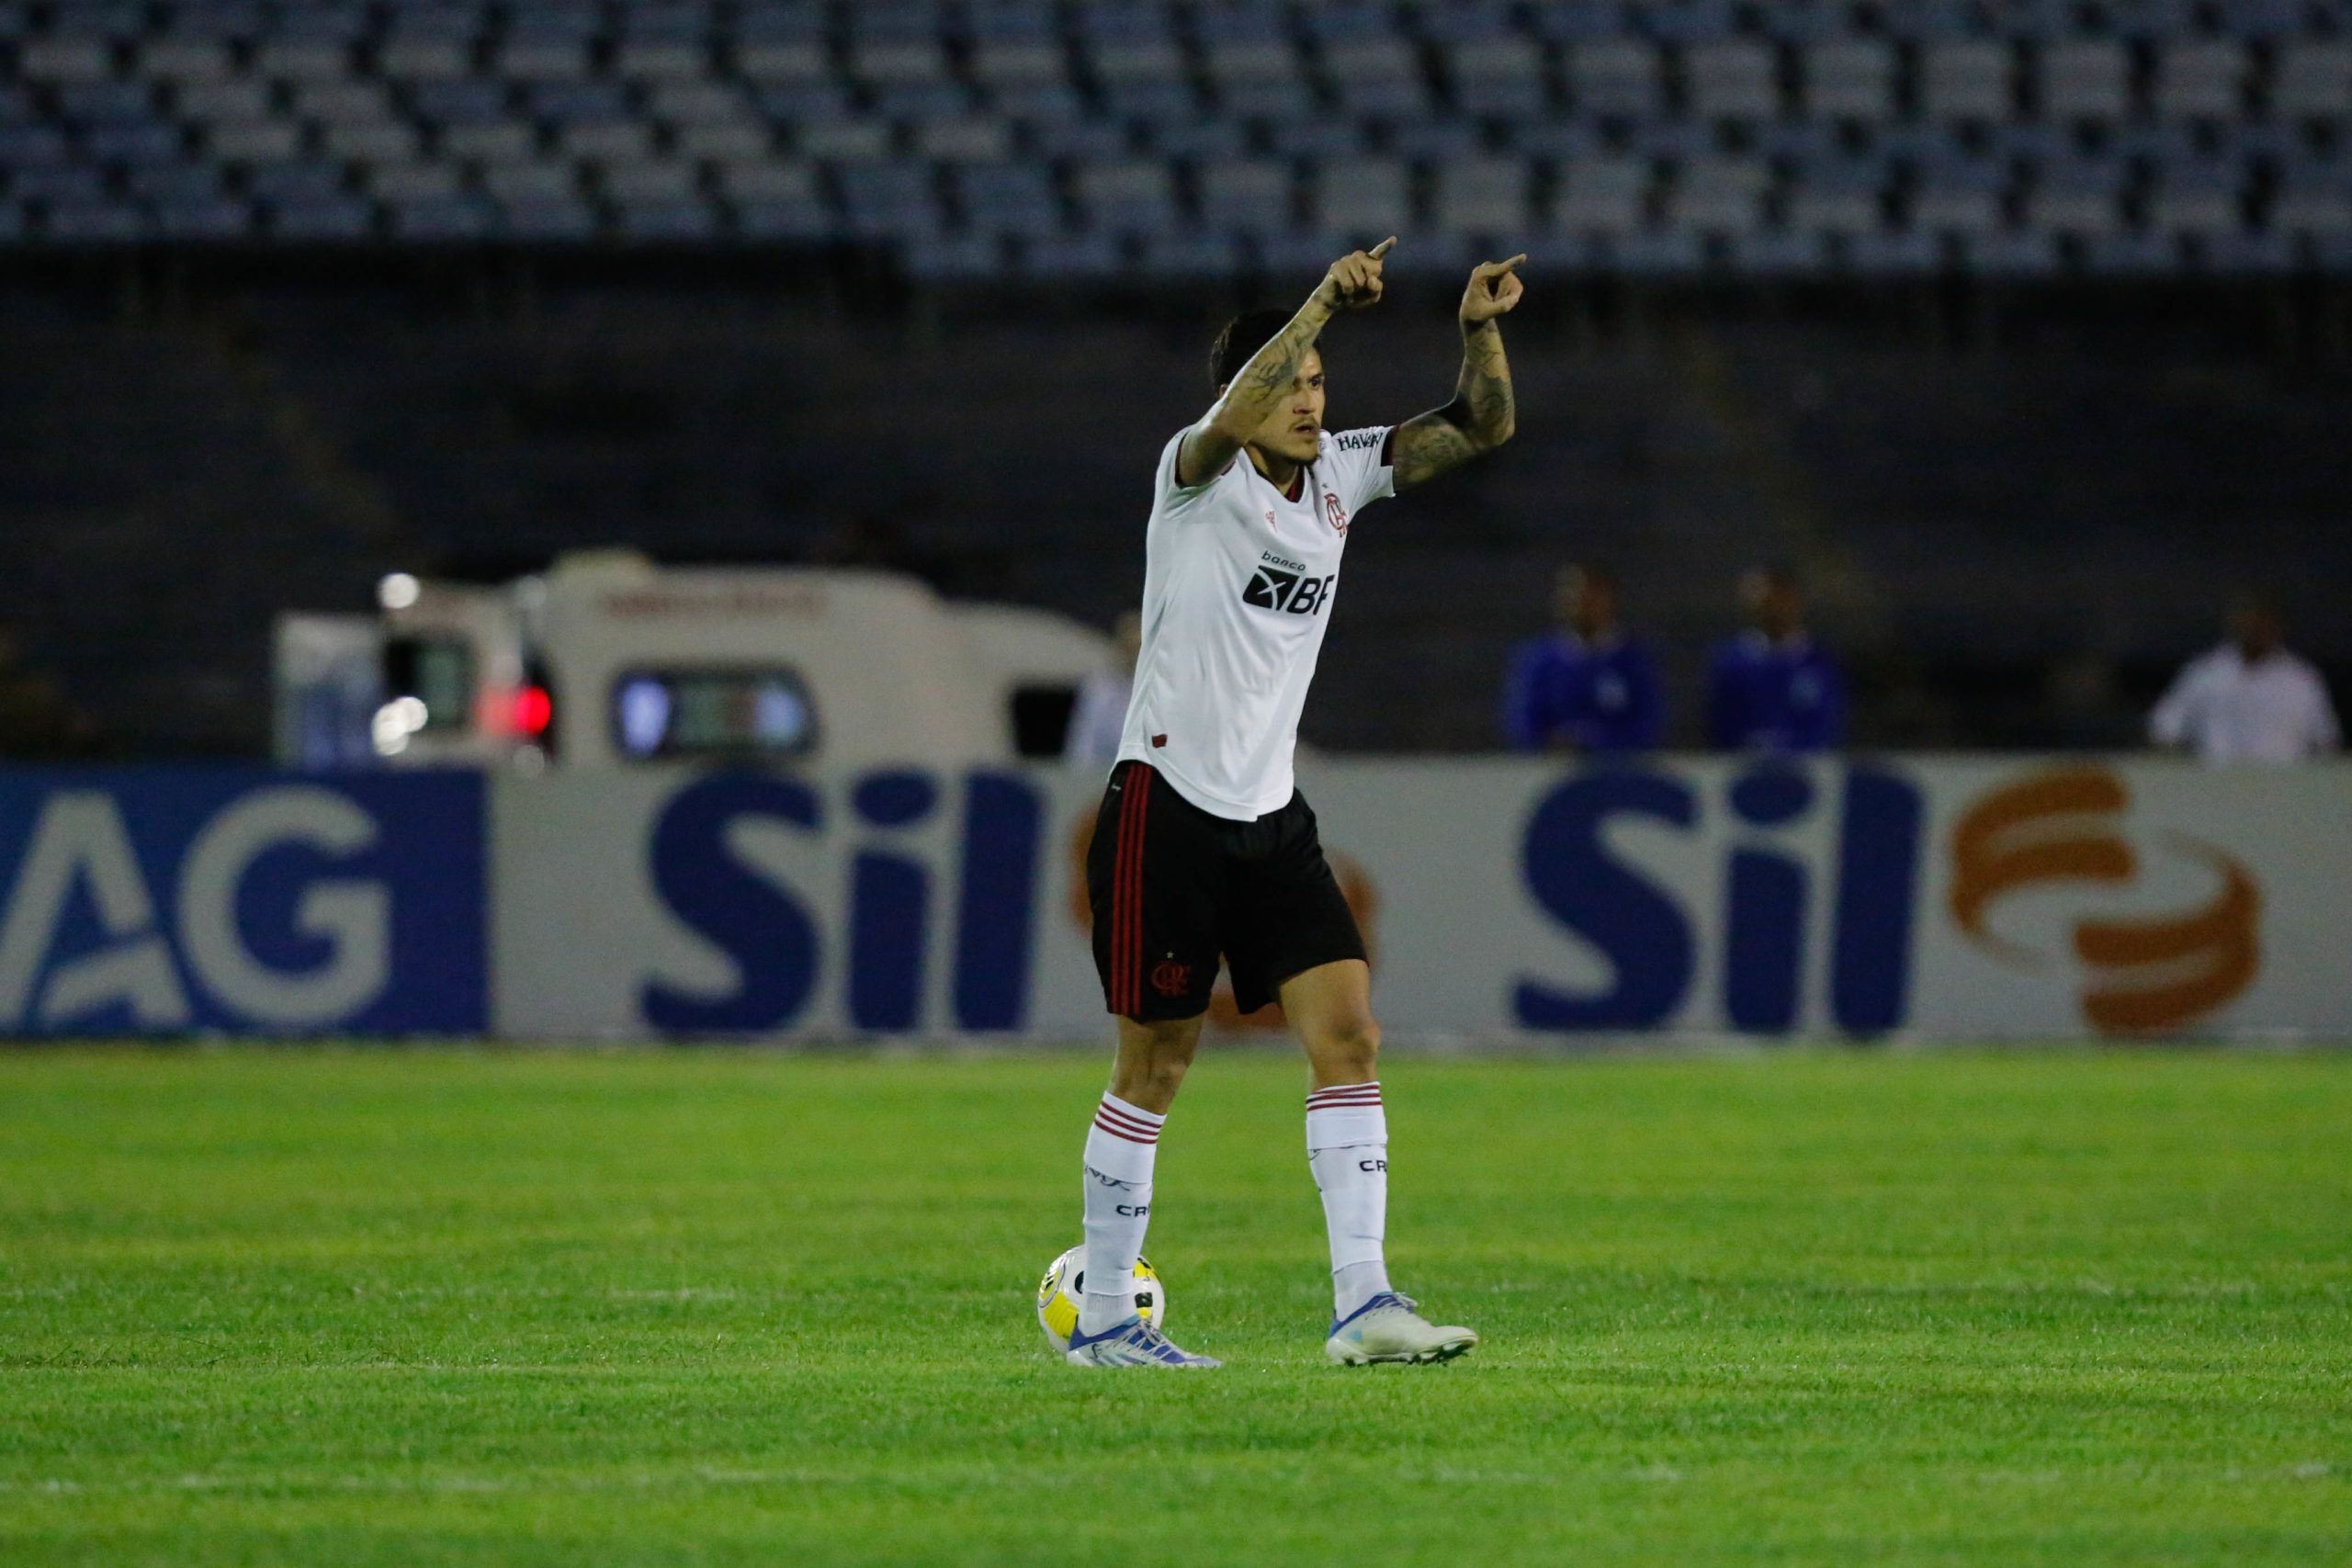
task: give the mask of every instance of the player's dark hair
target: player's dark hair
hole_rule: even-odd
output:
[[[1263,308],[1245,311],[1232,318],[1218,333],[1210,351],[1209,363],[1212,389],[1228,385],[1256,353],[1289,325],[1294,313]]]

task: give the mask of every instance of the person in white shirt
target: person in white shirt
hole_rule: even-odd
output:
[[[1132,693],[1134,671],[1141,642],[1141,618],[1135,611],[1124,612],[1114,626],[1114,667],[1091,673],[1080,682],[1065,739],[1063,755],[1066,761],[1106,765],[1116,761]]]
[[[2231,602],[2227,640],[2185,666],[2150,716],[2152,740],[2164,747],[2190,750],[2210,765],[2287,765],[2336,750],[2341,732],[2324,682],[2312,665],[2283,647],[2283,621],[2274,603],[2262,595],[2241,592]]]
[[[1080,1366],[1216,1366],[1178,1348],[1135,1312],[1133,1274],[1148,1226],[1157,1140],[1195,1050],[1222,957],[1244,1014],[1278,998],[1309,1060],[1306,1152],[1326,1208],[1335,1308],[1325,1352],[1339,1362],[1442,1360],[1476,1344],[1469,1328],[1433,1325],[1389,1285],[1383,1255],[1388,1152],[1365,948],[1292,776],[1296,728],[1330,612],[1348,536],[1363,507],[1493,449],[1513,434],[1516,407],[1498,321],[1522,297],[1516,259],[1475,267],[1457,312],[1464,350],[1453,400],[1396,426],[1327,433],[1319,334],[1334,313],[1377,301],[1391,240],[1339,260],[1296,313],[1250,312],[1229,323],[1211,352],[1216,403],[1160,452],[1147,539],[1142,639],[1125,724],[1087,860],[1096,963],[1120,1039],[1110,1088],[1099,1103],[1083,1156],[1085,1266],[1068,1359]]]

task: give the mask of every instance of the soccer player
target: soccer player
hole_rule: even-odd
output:
[[[1518,258],[1475,267],[1458,310],[1464,351],[1453,401],[1396,426],[1328,433],[1320,333],[1336,313],[1378,301],[1390,240],[1337,261],[1296,313],[1250,312],[1229,322],[1211,350],[1216,402],[1161,451],[1148,532],[1142,642],[1125,727],[1087,860],[1096,964],[1120,1036],[1114,1070],[1084,1146],[1084,1288],[1068,1359],[1091,1366],[1216,1367],[1216,1360],[1182,1351],[1136,1314],[1131,1280],[1149,1220],[1155,1145],[1195,1051],[1222,954],[1244,1015],[1277,998],[1305,1050],[1312,1079],[1306,1112],[1307,1155],[1328,1220],[1335,1306],[1325,1349],[1340,1363],[1443,1360],[1477,1343],[1471,1329],[1432,1325],[1389,1285],[1383,1255],[1387,1185],[1386,1135],[1365,946],[1319,844],[1315,816],[1293,784],[1295,732],[1327,626],[1349,532],[1362,507],[1494,449],[1514,433],[1514,399],[1498,322],[1522,298]]]

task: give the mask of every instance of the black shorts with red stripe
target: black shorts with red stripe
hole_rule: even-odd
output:
[[[1149,765],[1128,760],[1114,766],[1100,809],[1087,863],[1094,955],[1110,1012],[1143,1022],[1191,1018],[1207,1010],[1221,956],[1231,973],[1236,1005],[1247,1014],[1277,998],[1281,983],[1320,964],[1367,957],[1361,932],[1321,848],[1314,812],[1296,792],[1283,808],[1246,823],[1220,818],[1192,805]]]

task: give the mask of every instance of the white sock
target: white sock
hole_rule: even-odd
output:
[[[1085,1261],[1079,1326],[1083,1333],[1099,1334],[1117,1325],[1134,1313],[1134,1268],[1141,1255],[1148,1220],[1157,1141],[1166,1118],[1104,1093],[1084,1146]]]
[[[1386,1127],[1378,1082],[1317,1089],[1307,1097],[1306,1122],[1309,1162],[1325,1208],[1333,1274],[1335,1317],[1343,1320],[1374,1295],[1389,1289],[1383,1251],[1387,1179]]]

